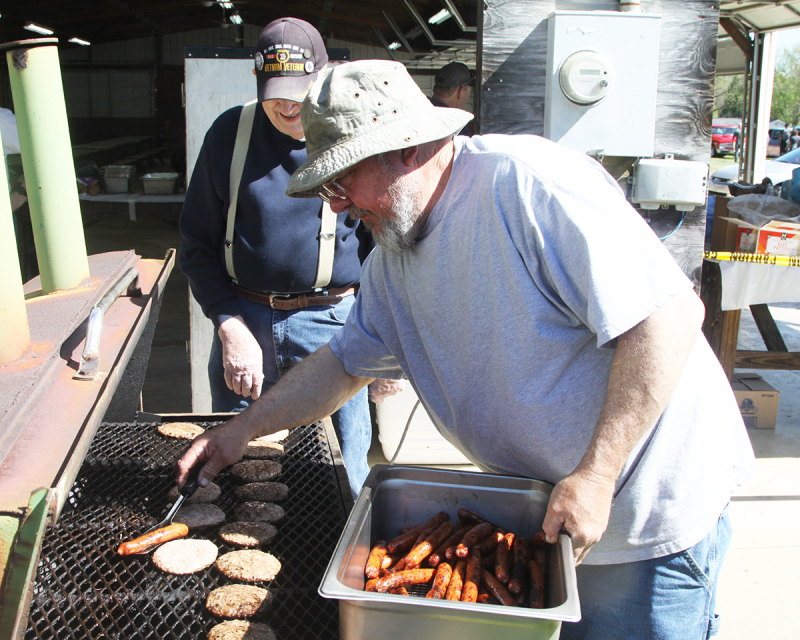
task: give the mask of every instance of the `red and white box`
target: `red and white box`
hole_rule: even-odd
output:
[[[736,252],[753,253],[761,255],[772,255],[795,256],[800,255],[800,224],[775,220],[761,226],[753,225],[738,219],[725,218],[738,226]]]

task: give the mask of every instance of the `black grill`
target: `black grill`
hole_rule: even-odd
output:
[[[26,638],[204,639],[209,629],[221,621],[206,610],[204,604],[211,589],[232,583],[213,566],[202,572],[186,576],[165,575],[152,564],[151,556],[119,557],[115,550],[120,542],[140,535],[164,517],[168,503],[165,495],[174,483],[170,465],[188,443],[160,436],[156,424],[107,423],[100,426],[58,522],[46,532],[37,571]],[[293,429],[284,444],[283,473],[278,480],[289,485],[289,498],[283,502],[287,517],[277,525],[279,534],[265,549],[282,561],[282,570],[272,582],[260,584],[273,591],[275,598],[271,609],[252,620],[270,624],[279,640],[338,639],[338,603],[321,598],[316,591],[346,521],[346,511],[324,426],[319,424]],[[223,491],[216,503],[233,522],[235,480],[225,470],[215,480]],[[212,531],[190,533],[189,537],[210,539],[217,544],[221,554],[234,550]]]

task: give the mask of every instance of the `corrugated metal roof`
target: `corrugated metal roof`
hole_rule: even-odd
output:
[[[794,27],[800,27],[800,0],[774,0],[769,2],[754,0],[721,0],[720,5],[720,17],[729,17],[739,22],[749,30],[764,31],[771,31]],[[720,29],[720,35],[724,34],[724,30]]]

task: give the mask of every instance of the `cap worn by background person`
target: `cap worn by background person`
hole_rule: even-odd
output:
[[[473,75],[465,64],[458,62],[451,62],[440,69],[435,75],[434,84],[435,87],[449,88],[458,88],[472,83],[473,79]]]
[[[283,99],[301,102],[307,94],[310,87],[328,61],[325,45],[319,32],[309,23],[295,18],[280,18],[267,25],[260,36],[254,58],[257,81],[257,96],[260,101],[275,99]]]
[[[445,138],[461,130],[474,116],[463,110],[433,106],[414,81],[401,63],[377,60],[362,60],[341,65],[326,71],[313,86],[300,111],[305,133],[308,158],[291,177],[286,194],[296,197],[316,197],[321,185],[339,175],[350,167],[371,156]]]

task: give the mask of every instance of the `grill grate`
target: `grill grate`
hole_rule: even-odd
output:
[[[107,638],[111,639],[170,638],[204,638],[211,627],[221,621],[203,607],[210,590],[231,582],[213,566],[202,572],[186,576],[165,575],[152,564],[151,555],[122,558],[114,552],[119,542],[139,535],[162,519],[168,505],[166,494],[173,484],[171,465],[187,443],[159,435],[156,424],[107,423],[100,426],[58,522],[46,532],[34,584],[26,639]],[[279,640],[329,640],[338,638],[338,603],[321,598],[316,591],[345,523],[346,514],[323,425],[294,428],[284,443],[283,472],[279,480],[289,486],[289,498],[283,502],[287,517],[277,525],[279,534],[265,549],[281,560],[282,570],[268,586],[275,596],[271,609],[252,620],[270,624]],[[235,480],[224,470],[215,480],[223,491],[216,503],[233,522]],[[206,532],[190,532],[189,536],[214,540],[222,554],[237,549],[222,542],[213,529]],[[208,429],[218,423],[204,423]]]

